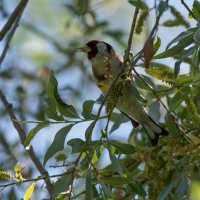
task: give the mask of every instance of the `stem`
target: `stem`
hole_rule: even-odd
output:
[[[28,2],[28,0],[21,0],[13,12],[0,32],[0,42],[3,39],[6,34],[10,29],[13,25],[17,18],[24,9],[26,6]]]
[[[10,118],[12,122],[14,127],[16,130],[18,134],[22,145],[24,146],[24,142],[26,137],[26,133],[21,125],[16,121],[18,121],[16,116],[13,110],[12,106],[13,105],[9,103],[6,98],[2,91],[0,89],[0,98],[7,111]],[[31,147],[27,150],[26,148],[26,150],[30,157],[32,161],[40,173],[41,175],[45,175],[45,177],[49,177],[49,175],[45,168],[43,166],[39,159],[36,155],[32,146],[29,146]],[[53,184],[51,183],[50,179],[44,179],[45,183],[46,183],[47,189],[49,193],[50,194],[53,188]]]
[[[183,5],[187,10],[192,17],[197,21],[197,19],[193,12],[188,6],[185,2],[184,0],[181,0],[181,2]]]

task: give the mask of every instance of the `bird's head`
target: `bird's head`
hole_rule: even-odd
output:
[[[113,50],[114,52],[114,50],[111,45],[105,42],[96,40],[92,40],[88,42],[82,47],[78,48],[80,51],[87,53],[88,59],[91,60],[95,58],[96,56],[108,54],[112,52]]]

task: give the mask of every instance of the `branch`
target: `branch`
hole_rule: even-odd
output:
[[[41,180],[48,180],[50,178],[54,178],[58,177],[68,174],[72,173],[70,172],[72,171],[68,172],[70,171],[62,173],[49,176],[45,175],[42,175],[35,178],[28,179],[24,179],[17,181],[6,184],[4,184],[0,185],[0,188],[2,188],[1,191],[6,187],[13,185],[17,185],[19,182],[22,183],[35,181],[34,182]]]
[[[5,57],[9,47],[9,44],[18,26],[18,25],[21,15],[17,17],[16,21],[15,21],[13,26],[7,38],[6,43],[3,50],[1,55],[0,58],[0,68],[1,66],[1,65]]]
[[[9,103],[6,98],[2,91],[0,89],[0,98],[7,111],[9,116],[12,121],[13,125],[16,130],[18,134],[22,145],[24,146],[24,142],[26,137],[26,133],[21,125],[21,124],[18,123],[18,120],[13,110],[12,106],[13,105]],[[32,146],[30,146],[30,148],[26,150],[30,157],[32,161],[42,176],[43,175],[44,175],[48,177],[49,175],[36,155]],[[48,192],[51,193],[53,186],[53,185],[49,179],[45,179],[45,181],[47,188]]]
[[[28,2],[28,0],[21,0],[13,12],[0,32],[0,42],[3,39],[6,34],[10,29],[13,25],[16,20],[16,19],[24,9],[26,6]]]
[[[11,25],[7,31],[4,32],[7,33],[10,28],[12,27],[12,28],[8,36],[2,53],[0,57],[0,67],[6,55],[7,51],[9,47],[9,44],[12,39],[17,28],[21,17],[23,12],[26,5],[28,1],[28,0],[27,1],[27,2],[23,2],[25,3],[21,5],[20,4],[22,1],[18,5],[13,13],[15,13],[14,17],[12,16],[13,14],[11,16],[7,22],[6,24],[9,22],[10,26]],[[5,27],[5,30],[6,30],[5,25],[0,33],[0,37]],[[9,20],[12,19],[12,20],[10,23]],[[17,11],[15,14],[16,9]],[[8,28],[8,25],[7,26]]]
[[[187,10],[192,17],[197,21],[197,19],[193,12],[188,6],[185,2],[184,0],[181,0],[181,2],[183,5]]]

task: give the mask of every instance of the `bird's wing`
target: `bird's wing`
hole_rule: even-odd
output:
[[[126,113],[122,112],[121,113],[130,119],[133,126],[135,128],[139,126],[139,123],[127,115]]]

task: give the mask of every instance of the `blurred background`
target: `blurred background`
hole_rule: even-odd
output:
[[[23,15],[18,28],[13,38],[5,58],[0,68],[0,86],[9,101],[13,104],[14,110],[20,120],[25,121],[41,121],[45,119],[45,92],[51,69],[53,70],[58,81],[59,93],[65,103],[74,105],[79,113],[82,111],[82,105],[85,100],[95,100],[101,95],[100,91],[96,86],[93,79],[90,64],[83,53],[77,52],[77,48],[81,46],[90,40],[94,39],[103,40],[111,44],[119,53],[123,55],[127,44],[133,13],[135,8],[126,0],[41,0],[29,1]],[[20,143],[19,138],[1,102],[0,105],[0,170],[9,170],[13,173],[13,166],[18,162],[25,167],[24,176],[29,178],[39,175]],[[42,160],[47,149],[51,143],[57,130],[61,127],[57,125],[42,130],[34,139],[32,143],[38,157]],[[155,21],[155,14],[153,11],[148,17],[142,33],[138,35],[134,36],[132,51],[136,53],[142,48],[143,44]],[[185,30],[184,26],[169,28],[161,25],[158,34],[162,40],[162,44],[159,51],[163,51],[168,43],[183,30]],[[18,3],[16,0],[0,0],[0,27],[1,29]],[[27,185],[23,184],[22,189],[18,190],[16,186],[9,187],[3,190],[0,194],[0,198],[5,199],[19,199],[23,197],[23,192]],[[126,140],[131,131],[131,124],[127,122],[111,135],[111,137]],[[74,127],[67,137],[67,140],[77,137],[84,138],[84,131],[88,124],[84,123]],[[179,10],[185,18],[188,18],[187,13],[182,5],[179,1],[171,1],[171,4]],[[41,190],[42,182],[37,187],[39,192],[34,194],[34,199],[42,199],[46,195],[45,190]],[[98,138],[101,133],[99,130],[106,125],[102,119],[96,128],[94,137]],[[160,22],[162,24],[165,20],[173,18],[170,12],[166,11]],[[50,174],[54,174],[58,171],[48,166],[56,161],[53,160],[47,164],[47,170],[50,170]],[[29,123],[24,125],[25,129],[27,133],[36,125]],[[173,60],[167,59],[163,61],[173,68]],[[146,1],[149,7],[154,7],[154,1]],[[5,42],[0,42],[0,48],[2,53]],[[183,68],[182,73],[187,72],[187,64]],[[191,7],[193,3],[188,1],[187,4]]]

